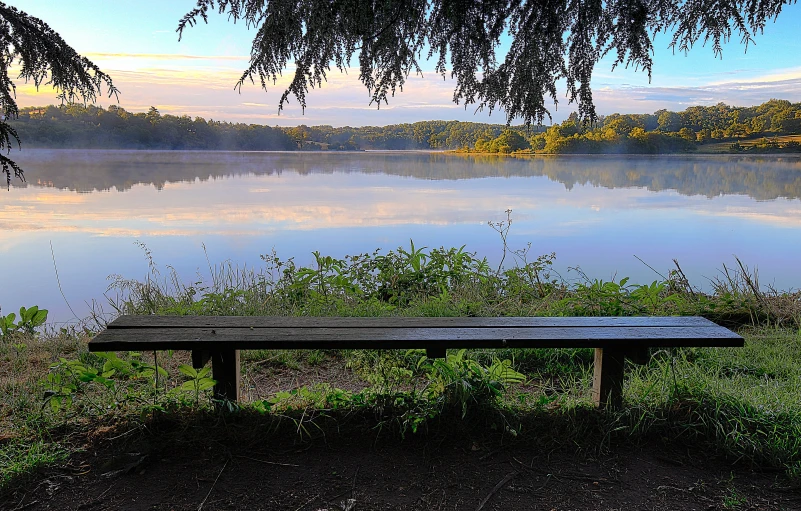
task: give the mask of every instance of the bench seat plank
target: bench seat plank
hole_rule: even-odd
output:
[[[163,328],[109,329],[97,335],[89,344],[90,351],[158,350],[169,349],[307,349],[399,349],[422,348],[434,345],[439,348],[501,348],[566,347],[621,348],[651,346],[743,346],[742,337],[724,328],[715,325],[699,327],[573,327],[503,328],[495,327],[477,328],[323,328],[309,329],[287,328]]]
[[[622,402],[623,369],[626,357],[640,364],[647,360],[649,347],[735,347],[744,345],[743,337],[702,317],[354,317],[121,316],[90,341],[88,347],[91,352],[119,351],[192,350],[193,366],[200,368],[211,359],[217,399],[236,401],[239,397],[239,351],[249,349],[425,349],[429,357],[444,357],[447,349],[476,348],[595,348],[594,402],[599,406],[618,407]]]
[[[703,317],[678,316],[672,317],[325,317],[241,316],[121,316],[108,325],[108,329],[133,328],[197,328],[201,327],[220,328],[372,328],[401,328],[494,327],[504,328],[527,327],[533,328],[554,327],[578,327],[582,326],[600,328],[620,326],[655,327],[689,327],[700,326],[717,327],[716,324]]]

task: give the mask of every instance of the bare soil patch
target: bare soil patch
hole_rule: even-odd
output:
[[[258,510],[329,511],[483,509],[606,510],[801,510],[801,489],[791,487],[782,473],[757,472],[695,448],[654,439],[636,447],[621,447],[601,456],[563,449],[548,453],[535,446],[437,434],[402,439],[383,436],[374,430],[354,428],[348,433],[331,433],[311,441],[286,431],[265,436],[262,423],[225,425],[233,433],[228,437],[218,432],[202,437],[203,423],[189,421],[110,440],[94,438],[63,467],[44,470],[33,481],[5,496],[0,506],[1,510],[199,510]]]

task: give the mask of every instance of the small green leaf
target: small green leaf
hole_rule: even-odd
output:
[[[211,379],[205,378],[201,380],[199,380],[198,387],[197,387],[199,391],[201,391],[209,389],[213,387],[216,383],[216,381]]]
[[[191,378],[197,378],[198,376],[198,372],[192,367],[186,364],[181,364],[178,368],[181,373]]]
[[[45,323],[48,315],[48,311],[43,309],[35,313],[31,320],[31,326],[36,327],[41,325]]]
[[[183,390],[190,391],[195,391],[195,380],[190,380],[185,382],[179,387]]]

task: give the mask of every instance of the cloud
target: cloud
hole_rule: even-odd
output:
[[[332,69],[322,86],[309,91],[306,99],[308,106],[304,112],[292,97],[279,114],[279,102],[283,92],[291,82],[294,70],[289,68],[265,91],[246,80],[240,89],[235,87],[246,68],[247,56],[214,56],[183,54],[93,53],[88,55],[96,60],[113,78],[116,86],[121,90],[120,105],[137,113],[155,105],[164,113],[204,117],[227,121],[291,126],[299,124],[345,126],[382,125],[435,119],[498,123],[506,123],[505,112],[497,111],[491,116],[487,110],[476,112],[476,105],[457,105],[452,100],[456,81],[432,72],[408,78],[402,90],[389,99],[389,104],[371,104],[369,93],[360,81],[358,69],[353,68],[344,74]],[[742,106],[758,104],[775,97],[801,102],[801,68],[790,68],[755,74],[744,70],[709,74],[703,84],[693,77],[693,85],[664,86],[641,83],[634,76],[628,83],[610,82],[608,77],[598,73],[594,87],[594,98],[598,112],[603,114],[652,112],[662,108],[681,110],[693,105],[711,105],[721,102]],[[38,91],[30,84],[20,84],[16,93],[20,106],[35,106],[57,102],[55,93],[46,87]],[[556,122],[563,120],[575,107],[560,98],[560,109],[550,108]],[[112,101],[104,98],[98,102],[106,107]]]
[[[701,105],[708,106],[723,102],[731,105],[750,106],[760,104],[773,98],[787,99],[794,102],[801,101],[801,68],[774,72],[758,76],[744,77],[735,80],[713,81],[703,85],[693,86],[647,86],[622,84],[617,86],[607,85],[594,89],[594,97],[598,111],[607,114],[615,112],[626,113],[640,113],[651,112],[664,108],[674,110],[682,110],[690,106]]]
[[[210,57],[191,55],[96,53],[107,60],[98,63],[113,79],[120,92],[120,105],[133,112],[142,112],[154,105],[163,113],[204,117],[235,122],[279,124],[293,126],[299,124],[345,126],[382,125],[436,119],[504,123],[506,119],[502,112],[490,117],[486,112],[473,115],[476,108],[453,104],[452,99],[455,82],[434,73],[408,77],[402,91],[398,90],[387,104],[371,104],[369,92],[360,81],[358,69],[349,69],[348,73],[330,72],[325,83],[306,94],[308,107],[304,112],[292,96],[279,115],[279,102],[282,94],[292,81],[294,69],[289,69],[265,90],[246,80],[240,89],[236,87],[246,66],[240,57]],[[17,99],[20,106],[39,106],[58,102],[55,92],[47,86],[38,90],[31,84],[18,84]],[[99,104],[107,106],[115,101],[99,97]]]
[[[504,219],[500,211],[507,207],[515,211],[516,235],[581,236],[600,226],[614,224],[620,216],[637,211],[640,218],[661,218],[667,215],[696,215],[735,219],[750,223],[796,228],[801,226],[801,213],[795,200],[779,200],[756,204],[750,198],[739,196],[716,197],[714,206],[703,196],[683,197],[674,192],[653,193],[643,188],[620,188],[613,190],[586,185],[576,185],[566,194],[561,184],[542,180],[533,194],[502,179],[481,180],[481,187],[470,181],[432,182],[385,176],[366,176],[362,179],[342,174],[318,174],[311,177],[288,171],[278,176],[241,176],[213,181],[166,183],[161,191],[150,185],[136,185],[124,193],[113,192],[80,194],[32,186],[16,189],[0,209],[0,230],[7,232],[78,232],[96,236],[201,236],[220,235],[228,237],[256,236],[280,232],[419,225],[473,225]],[[163,194],[169,194],[170,208],[164,209]],[[677,203],[682,205],[681,213],[675,213]]]
[[[167,60],[171,61],[188,60],[219,61],[248,61],[250,56],[221,56],[173,54],[134,53],[112,53],[92,52],[83,54],[88,58],[99,61],[113,59],[136,59],[152,61],[153,60]]]

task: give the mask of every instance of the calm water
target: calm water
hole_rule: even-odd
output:
[[[144,243],[160,266],[173,266],[188,281],[209,273],[206,252],[212,264],[229,260],[259,266],[259,256],[275,248],[282,258],[294,257],[298,263],[310,263],[313,249],[334,256],[407,246],[411,237],[417,246],[462,246],[497,263],[501,255],[501,240],[486,222],[503,220],[505,209],[513,209],[509,245],[520,249],[530,242],[532,255],[557,252],[557,269],[569,280],[578,276],[570,267],[579,266],[591,278],[631,277],[634,282],[649,282],[660,277],[636,259],[635,255],[666,275],[676,257],[695,285],[704,286],[736,255],[750,266],[758,266],[761,282],[784,290],[801,286],[801,159],[790,157],[566,157],[519,159],[419,153],[352,153],[336,154],[25,150],[15,154],[26,170],[28,184],[13,183],[10,192],[0,191],[1,258],[0,305],[4,314],[34,304],[51,310],[51,320],[68,322],[72,317],[58,289],[53,262],[54,254],[64,295],[79,317],[87,315],[91,300],[103,301],[110,274],[142,279],[147,273],[147,261],[137,241]]]

